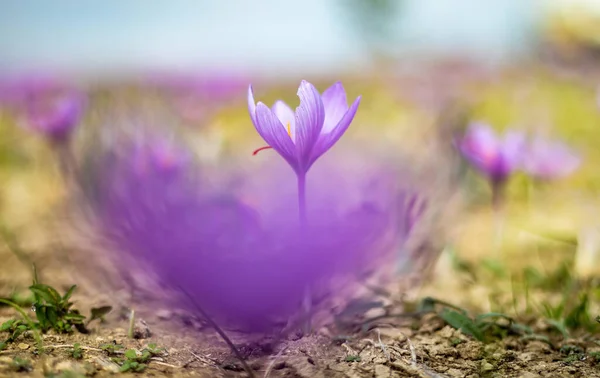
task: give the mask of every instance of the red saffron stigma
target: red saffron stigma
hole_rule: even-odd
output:
[[[258,154],[259,152],[267,149],[271,149],[273,147],[269,146],[264,146],[266,147],[262,147],[255,150],[252,155],[254,156]]]

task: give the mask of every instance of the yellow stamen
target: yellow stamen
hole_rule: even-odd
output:
[[[290,138],[292,137],[291,132],[291,124],[289,121],[287,124],[287,132]]]

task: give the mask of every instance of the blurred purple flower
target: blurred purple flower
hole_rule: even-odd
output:
[[[465,135],[457,143],[458,148],[462,154],[476,169],[489,178],[493,185],[499,185],[508,179],[511,174],[520,168],[525,151],[526,145],[526,137],[524,133],[513,131],[508,131],[502,139],[494,132],[490,126],[482,123],[475,123],[470,125]]]
[[[248,91],[248,105],[250,116],[257,131],[268,144],[268,148],[272,148],[280,154],[294,170],[298,176],[304,176],[317,159],[330,149],[341,137],[351,124],[360,103],[360,96],[348,107],[346,93],[341,83],[337,82],[320,95],[314,86],[303,79],[297,93],[300,99],[300,104],[295,112],[286,104],[282,101],[277,101],[271,109],[261,102],[256,103],[251,85]]]
[[[537,137],[530,142],[523,163],[523,168],[526,173],[534,178],[545,180],[550,180],[564,177],[570,174],[578,168],[581,163],[581,158],[572,150],[562,142],[549,140]]]
[[[73,130],[79,123],[84,113],[86,103],[86,99],[84,95],[77,91],[71,90],[63,93],[52,95],[47,98],[40,98],[30,102],[26,105],[25,112],[25,117],[28,127],[41,133],[53,140],[59,141],[67,139]]]
[[[66,140],[82,118],[87,99],[83,93],[55,79],[41,76],[34,76],[26,78],[9,80],[0,85],[1,101],[12,110],[26,127],[41,133],[53,141],[60,142]]]
[[[344,155],[315,167],[309,186],[307,208],[312,220],[305,229],[298,229],[295,207],[296,188],[291,171],[279,160],[269,161],[263,166],[235,177],[241,186],[235,190],[225,187],[211,188],[208,184],[211,180],[203,174],[197,176],[193,165],[188,159],[175,170],[167,170],[152,144],[127,143],[116,145],[100,156],[93,156],[80,171],[82,185],[103,233],[117,248],[119,258],[133,258],[147,272],[153,272],[166,286],[184,291],[222,324],[228,323],[250,331],[269,331],[282,328],[287,320],[299,311],[307,287],[311,287],[316,294],[331,295],[331,285],[377,267],[387,258],[394,259],[397,246],[403,242],[422,212],[422,205],[417,205],[414,197],[405,197],[395,183],[395,177],[389,169],[361,155],[363,165],[353,167],[351,176],[343,170],[350,157]],[[137,169],[137,162],[145,157],[149,167],[141,177]],[[379,183],[376,197],[368,184],[375,181]],[[187,155],[181,146],[171,145],[173,149]],[[194,307],[183,298],[182,304],[193,311]]]

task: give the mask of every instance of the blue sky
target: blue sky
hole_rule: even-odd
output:
[[[263,71],[293,72],[306,69],[325,70],[339,69],[340,65],[362,64],[365,60],[365,49],[357,40],[338,4],[345,0],[253,0],[184,0],[174,1],[114,0],[94,1],[58,0],[44,2],[32,0],[3,0],[0,15],[0,68],[10,70],[32,67],[51,67],[69,71],[85,70],[114,72],[144,68],[237,67]],[[396,43],[390,47],[397,52],[412,53],[463,49],[467,52],[482,55],[503,55],[523,47],[535,19],[533,2],[518,0],[483,1],[479,0],[408,0],[404,13],[397,16]]]

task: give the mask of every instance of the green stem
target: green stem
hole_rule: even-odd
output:
[[[27,323],[30,329],[37,344],[38,353],[41,354],[43,353],[43,342],[41,336],[36,328],[35,324],[29,316],[25,312],[20,306],[13,302],[5,299],[0,298],[0,303],[2,303],[12,307],[22,316]]]
[[[128,338],[133,339],[134,337],[135,319],[135,311],[136,310],[132,309],[130,315],[130,320],[128,332]]]
[[[70,184],[72,182],[75,171],[76,165],[75,157],[71,148],[70,138],[65,140],[56,141],[52,143],[52,147],[57,158],[59,166],[60,173],[66,184]]]
[[[501,254],[504,234],[505,218],[505,197],[504,192],[505,186],[505,182],[497,182],[492,184],[492,201],[494,216],[494,242],[493,247],[495,256],[499,259]]]

